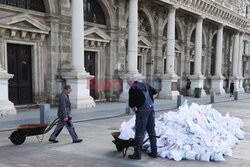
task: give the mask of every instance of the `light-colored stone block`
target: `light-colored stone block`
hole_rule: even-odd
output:
[[[71,71],[73,72],[64,73],[62,77],[66,79],[67,84],[72,86],[72,91],[70,95],[69,95],[71,103],[72,108],[88,108],[95,107],[95,103],[93,98],[90,95],[90,90],[89,83],[88,83],[91,77],[88,73],[79,72]]]
[[[0,98],[0,116],[9,115],[11,115],[16,114],[16,110],[13,103],[8,100],[8,80],[14,76],[12,75],[7,73],[7,71],[3,70],[0,64],[0,91],[1,89]]]
[[[224,95],[225,93],[225,91],[223,87],[223,78],[221,77],[216,77],[218,78],[215,77],[213,78],[212,79],[212,89],[211,87],[210,92],[212,92],[216,94],[217,95]]]

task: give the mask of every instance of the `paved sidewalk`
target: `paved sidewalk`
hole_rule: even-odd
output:
[[[96,108],[82,109],[72,109],[72,115],[75,122],[105,118],[127,115],[125,113],[126,102],[100,102],[96,104]],[[39,109],[20,109],[17,111],[17,115],[8,116],[0,117],[0,130],[13,129],[22,124],[36,124],[40,122],[40,114]],[[155,101],[155,110],[158,111],[173,109],[177,108],[177,100],[157,99]],[[194,102],[200,104],[210,104],[210,95],[205,96],[207,97],[200,98],[188,97],[184,96],[183,100],[187,99],[189,104]],[[233,97],[230,98],[229,94],[221,96],[215,96],[215,103],[229,101],[234,101]],[[50,123],[56,118],[57,108],[51,108]],[[239,99],[250,99],[250,93],[245,93],[243,94],[239,94]]]
[[[250,165],[250,116],[250,104],[248,98],[247,100],[243,100],[213,104],[215,105],[212,106],[224,115],[228,112],[233,116],[241,118],[245,125],[243,129],[246,133],[246,139],[241,141],[241,144],[236,146],[233,150],[233,157],[225,157],[226,161],[224,162],[212,162],[190,161],[185,160],[178,162],[172,160],[160,158],[154,159],[151,158],[144,153],[141,161],[130,160],[122,157],[122,153],[117,152],[114,144],[111,142],[113,139],[110,133],[118,130],[123,121],[127,121],[133,116],[127,116],[105,119],[75,123],[76,131],[79,137],[83,138],[83,142],[79,144],[72,144],[72,141],[65,127],[58,138],[59,142],[58,144],[51,144],[47,141],[51,132],[50,132],[44,136],[44,139],[40,144],[35,137],[28,137],[24,144],[19,146],[15,146],[10,142],[8,138],[11,132],[11,131],[0,132],[0,167],[78,167],[249,167]],[[161,111],[156,113],[157,117],[158,115],[168,111]],[[132,148],[128,150],[128,154],[132,153],[133,149]]]

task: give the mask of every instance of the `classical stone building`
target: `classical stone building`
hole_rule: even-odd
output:
[[[153,80],[160,92],[160,98],[169,98],[174,99],[179,94],[185,94],[185,88],[188,80],[192,81],[192,90],[197,87],[202,89],[202,95],[212,93],[223,94],[229,90],[229,83],[233,80],[238,91],[243,92],[249,87],[250,77],[249,71],[250,67],[250,34],[249,9],[250,1],[243,0],[115,0],[0,0],[0,114],[15,113],[14,105],[49,103],[56,106],[58,96],[66,83],[73,85],[73,91],[71,95],[72,105],[77,108],[94,107],[97,100],[117,101],[126,99],[128,90],[125,79],[129,76],[134,76],[140,79]],[[96,87],[90,87],[95,83]]]

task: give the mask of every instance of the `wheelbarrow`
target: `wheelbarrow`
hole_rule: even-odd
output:
[[[129,147],[134,147],[135,149],[136,143],[136,142],[134,138],[130,138],[129,140],[124,140],[119,138],[120,134],[120,132],[112,132],[111,134],[114,138],[115,140],[112,141],[116,146],[117,151],[119,152],[123,152],[123,157],[125,157],[127,153],[127,151]],[[150,136],[142,143],[145,144],[150,138],[151,137],[161,138],[158,136]]]
[[[26,137],[31,136],[36,136],[39,142],[41,142],[43,140],[43,136],[40,139],[39,135],[43,135],[46,134],[47,133],[58,123],[59,119],[60,118],[56,118],[50,125],[46,124],[31,124],[19,125],[15,131],[13,132],[12,133],[9,138],[12,143],[16,145],[20,145],[24,143],[26,139]]]

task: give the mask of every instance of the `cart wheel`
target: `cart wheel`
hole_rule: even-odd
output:
[[[9,138],[13,144],[18,145],[19,145],[23,144],[26,138],[26,137],[23,133],[18,131],[14,131]]]

